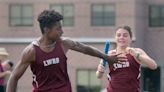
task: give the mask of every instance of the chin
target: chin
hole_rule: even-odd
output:
[[[119,47],[127,47],[129,45],[125,44],[118,44]]]

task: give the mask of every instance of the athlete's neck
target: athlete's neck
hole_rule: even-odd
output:
[[[117,53],[126,53],[126,48],[128,47],[117,47],[116,49]]]
[[[52,46],[57,42],[55,40],[51,40],[46,37],[42,36],[39,40],[39,44],[42,46],[43,46],[47,47],[45,46],[50,47],[48,46]]]

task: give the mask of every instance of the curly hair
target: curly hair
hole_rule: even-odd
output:
[[[40,13],[37,20],[39,23],[42,34],[44,34],[44,29],[45,27],[50,28],[51,28],[58,22],[63,19],[63,16],[57,12],[53,10],[44,10],[44,11]]]

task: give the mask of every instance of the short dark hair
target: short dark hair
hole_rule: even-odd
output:
[[[131,39],[133,36],[131,29],[129,26],[125,25],[126,26],[121,26],[116,29],[118,30],[119,29],[123,29],[127,30],[130,36]]]
[[[44,11],[40,13],[37,20],[39,23],[42,34],[44,33],[44,29],[45,27],[52,28],[52,26],[56,24],[58,22],[63,19],[63,16],[54,10],[44,10]]]

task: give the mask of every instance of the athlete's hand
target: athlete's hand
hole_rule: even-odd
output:
[[[104,73],[104,72],[106,68],[101,64],[99,64],[97,70],[98,71]]]
[[[140,52],[133,48],[128,48],[130,47],[126,48],[126,52],[130,54],[134,57],[138,59],[138,54],[142,54]]]
[[[109,56],[107,61],[109,65],[113,65],[115,63],[120,63],[126,61],[128,59],[125,57],[118,56],[122,54],[120,52],[120,54],[112,55]]]

